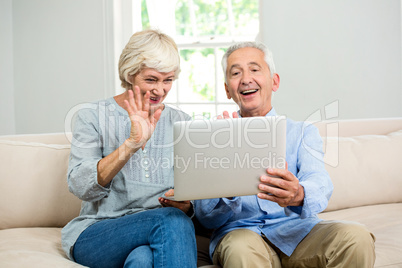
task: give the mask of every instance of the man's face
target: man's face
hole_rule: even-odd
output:
[[[226,74],[227,80],[227,85],[225,82],[225,88],[228,99],[232,98],[240,106],[240,113],[242,117],[259,116],[265,116],[272,108],[271,102],[272,92],[278,89],[280,80],[278,74],[274,74],[272,78],[267,64],[264,59],[264,53],[260,50],[255,48],[247,47],[236,50],[228,57]]]

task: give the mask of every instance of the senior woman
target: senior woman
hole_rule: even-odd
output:
[[[68,172],[68,182],[70,191],[83,200],[80,215],[65,226],[62,231],[62,246],[69,258],[83,265],[93,267],[196,267],[196,246],[193,223],[187,214],[192,214],[192,206],[190,202],[176,202],[163,199],[164,194],[173,187],[173,141],[172,126],[174,122],[191,119],[187,114],[164,105],[163,102],[180,71],[178,50],[174,41],[168,36],[156,30],[146,30],[134,34],[122,52],[119,64],[119,72],[122,85],[126,90],[123,94],[85,106],[78,112],[74,125],[73,137]]]

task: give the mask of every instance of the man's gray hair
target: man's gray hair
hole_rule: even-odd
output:
[[[275,67],[274,61],[272,56],[272,52],[269,50],[267,46],[260,42],[239,42],[241,43],[236,43],[230,46],[227,50],[223,57],[221,62],[224,75],[225,79],[225,84],[227,81],[227,72],[226,74],[227,66],[227,61],[229,56],[235,51],[241,48],[252,47],[250,48],[255,48],[261,50],[264,54],[264,59],[268,66],[272,77],[275,72],[276,72]]]

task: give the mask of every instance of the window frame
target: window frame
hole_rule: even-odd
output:
[[[185,49],[203,49],[210,48],[214,49],[215,81],[214,89],[215,97],[214,101],[207,101],[203,100],[195,101],[184,101],[179,99],[180,90],[178,81],[175,81],[172,87],[176,94],[176,101],[166,99],[164,103],[180,108],[183,105],[214,105],[214,109],[215,115],[218,115],[219,105],[228,105],[237,107],[237,104],[231,100],[223,101],[218,99],[218,91],[225,82],[219,80],[219,70],[221,70],[221,58],[218,58],[217,51],[221,48],[227,48],[235,42],[254,41],[258,38],[258,35],[239,36],[233,35],[234,31],[233,26],[229,28],[230,35],[226,36],[194,36],[188,37],[176,35],[172,36],[177,44],[179,51]],[[126,43],[133,33],[143,29],[140,17],[141,7],[141,1],[137,0],[115,0],[113,5],[114,29],[114,62],[117,67],[120,54]],[[117,68],[115,68],[115,90],[116,94],[121,94],[126,90],[120,87],[120,81]],[[233,23],[233,13],[228,12],[228,19]],[[227,0],[229,8],[231,12],[231,0]],[[258,13],[258,21],[261,21],[260,11]],[[261,32],[261,23],[259,23],[259,29]],[[257,6],[261,6],[260,0]]]

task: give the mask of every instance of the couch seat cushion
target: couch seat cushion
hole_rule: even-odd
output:
[[[376,257],[375,267],[384,267],[391,268],[402,267],[402,203],[396,203],[394,204],[390,204],[366,206],[335,211],[327,212],[319,214],[319,217],[326,220],[338,220],[355,221],[365,225],[376,237],[375,247]]]
[[[10,229],[0,230],[0,267],[17,268],[25,267],[36,268],[72,267],[85,267],[68,260],[61,247],[61,228],[14,228]]]

